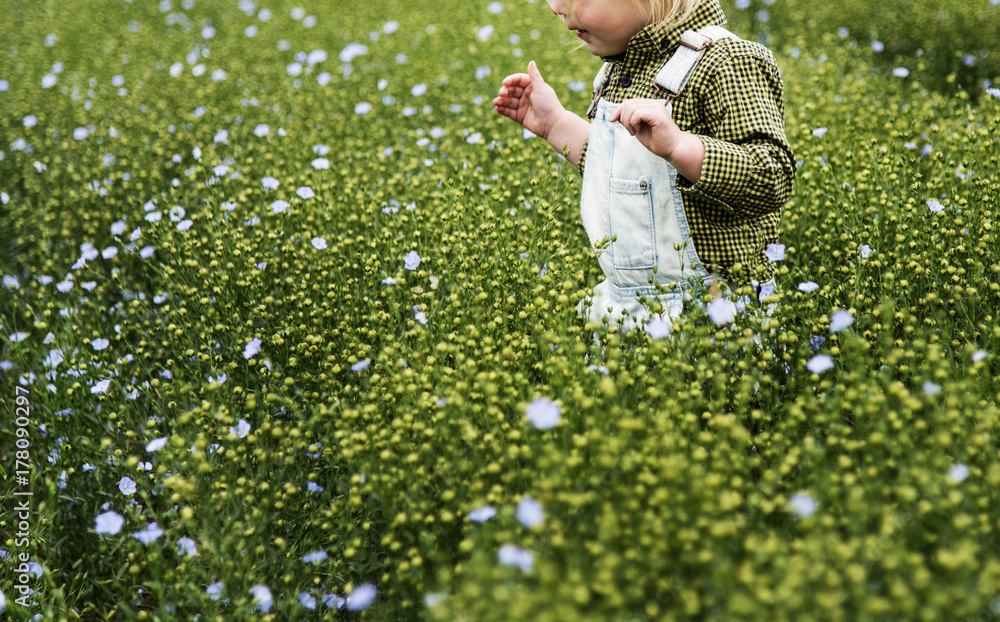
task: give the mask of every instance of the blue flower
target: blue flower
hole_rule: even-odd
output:
[[[257,604],[256,606],[262,613],[267,614],[273,605],[273,598],[271,592],[267,586],[263,585],[256,585],[251,590],[253,596]]]
[[[486,505],[469,512],[467,516],[471,521],[480,523],[488,521],[496,515],[496,511],[494,507],[490,505]]]
[[[535,500],[529,497],[525,497],[519,503],[516,510],[516,517],[523,526],[531,528],[541,524],[544,519],[544,513],[540,504]]]
[[[731,323],[735,319],[737,312],[736,304],[731,301],[720,298],[716,298],[707,305],[707,311],[710,318],[715,324],[720,325]]]
[[[672,324],[670,321],[659,316],[656,316],[646,323],[645,330],[651,339],[661,339],[669,336],[671,330]]]
[[[323,550],[317,550],[319,551],[312,552],[302,557],[302,561],[311,564],[315,564],[325,560],[328,558],[328,553]]]
[[[244,351],[244,357],[247,359],[253,358],[260,350],[261,342],[260,338],[254,337],[247,344]]]
[[[819,354],[810,359],[807,365],[808,370],[814,374],[818,374],[828,370],[833,367],[834,363],[831,357],[823,354]]]
[[[135,493],[137,489],[136,482],[127,476],[126,476],[121,478],[118,486],[121,492],[125,495],[131,495]]]
[[[163,535],[163,531],[156,522],[151,522],[146,528],[138,532],[133,533],[132,536],[144,544],[148,545]]]
[[[798,493],[793,496],[789,502],[789,506],[792,512],[799,518],[806,518],[813,515],[817,508],[817,502],[809,495],[805,493]]]
[[[540,429],[551,429],[557,425],[561,417],[561,410],[558,404],[548,398],[542,397],[538,397],[526,407],[526,415],[531,423]]]
[[[146,446],[146,451],[150,453],[154,453],[160,450],[165,446],[167,441],[167,437],[159,437],[149,442]]]
[[[113,535],[118,534],[124,522],[124,518],[119,514],[113,511],[108,511],[99,515],[95,519],[95,530],[98,534]]]
[[[310,594],[306,592],[301,592],[299,595],[299,600],[302,605],[306,608],[310,610],[315,610],[316,606],[316,599]]]
[[[421,261],[420,257],[416,251],[411,251],[404,257],[404,265],[405,269],[410,270],[414,270],[420,265]]]
[[[842,310],[837,310],[832,315],[829,328],[831,332],[835,333],[843,331],[852,325],[854,320],[853,316],[848,311]]]
[[[178,540],[177,547],[177,553],[187,555],[185,556],[191,557],[197,554],[197,547],[193,539],[187,537],[183,537]]]
[[[353,611],[359,611],[367,608],[375,600],[377,593],[376,587],[371,584],[362,584],[354,589],[347,597],[346,602],[346,609]]]
[[[533,554],[529,551],[523,548],[510,544],[506,544],[501,546],[498,552],[498,559],[502,564],[520,568],[523,572],[527,573],[531,572],[533,566],[534,558]]]

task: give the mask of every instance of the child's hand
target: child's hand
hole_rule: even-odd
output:
[[[609,118],[609,122],[618,121],[650,151],[669,160],[679,140],[681,133],[680,129],[671,117],[669,110],[662,99],[632,99],[626,101],[617,108]]]
[[[528,73],[513,74],[504,79],[497,97],[492,101],[497,112],[515,121],[533,133],[547,139],[551,129],[560,118],[564,110],[555,92],[543,79],[533,60],[528,64]]]
[[[619,122],[651,152],[669,161],[681,175],[693,183],[697,183],[701,176],[705,153],[705,145],[698,136],[681,130],[671,117],[670,111],[661,99],[632,99],[626,101],[617,108],[609,118],[609,122]]]

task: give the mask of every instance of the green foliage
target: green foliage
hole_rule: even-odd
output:
[[[776,47],[806,46],[812,47],[821,42],[825,46],[850,45],[872,50],[873,59],[882,72],[907,70],[908,78],[945,93],[953,93],[962,88],[977,98],[982,94],[984,82],[987,86],[1000,77],[1000,51],[996,48],[1000,37],[1000,4],[991,0],[929,2],[922,0],[891,0],[880,2],[814,2],[807,0],[750,0],[746,9],[738,9],[732,1],[724,1],[723,5],[732,23],[743,32],[752,33]]]
[[[908,80],[895,77],[867,48],[818,36],[846,24],[817,6],[801,33],[779,25],[797,13],[790,0],[766,7],[786,88],[786,129],[799,163],[794,195],[784,209],[780,242],[785,245],[770,317],[750,309],[720,326],[696,303],[663,339],[583,325],[575,308],[602,276],[579,223],[577,173],[546,145],[491,111],[499,80],[535,59],[568,108],[583,111],[596,61],[577,49],[544,4],[507,1],[499,15],[475,2],[353,4],[277,3],[266,21],[254,3],[27,2],[5,0],[16,26],[0,32],[0,107],[0,362],[0,452],[6,500],[16,492],[17,385],[28,389],[32,506],[30,543],[20,545],[12,513],[0,515],[0,548],[37,563],[30,608],[15,604],[15,566],[0,568],[7,609],[18,619],[173,619],[558,620],[987,619],[1000,608],[1000,459],[997,201],[1000,191],[1000,98],[934,90],[915,64]],[[326,607],[324,595],[347,596],[366,583],[378,588],[374,603],[361,612]],[[559,406],[559,425],[540,430],[526,416],[540,397]],[[517,510],[526,497],[541,504],[543,520],[527,528]],[[97,517],[112,510],[125,520],[117,534],[97,533]],[[274,602],[268,614],[257,608],[253,587],[268,586]],[[132,536],[155,523],[164,533],[147,544]],[[728,9],[738,33],[750,13]],[[472,519],[489,504],[497,514],[483,523]],[[937,40],[933,28],[899,33]]]

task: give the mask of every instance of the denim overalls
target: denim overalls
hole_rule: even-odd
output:
[[[582,185],[581,216],[591,245],[597,249],[599,263],[607,279],[595,287],[593,296],[580,302],[578,312],[588,320],[600,321],[606,317],[613,327],[621,320],[623,331],[642,325],[650,316],[650,309],[639,300],[644,297],[652,307],[658,302],[664,307],[661,317],[668,322],[680,316],[690,279],[694,279],[708,290],[717,291],[722,278],[709,272],[696,255],[677,182],[677,170],[664,159],[650,152],[619,123],[609,123],[607,119],[618,106],[600,98],[607,79],[608,63],[604,64],[594,83],[594,101],[588,114],[593,113]],[[715,40],[735,36],[723,27],[711,26],[697,32],[685,31],[677,51],[657,74],[656,84],[667,93],[666,106],[670,111],[670,100],[679,95],[708,46]],[[655,285],[668,286],[674,281],[678,285],[666,292]]]

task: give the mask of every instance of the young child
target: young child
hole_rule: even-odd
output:
[[[549,0],[551,8],[594,54],[605,61],[594,83],[594,97],[587,120],[565,109],[532,60],[527,72],[506,77],[493,103],[496,111],[543,138],[578,167],[583,176],[581,206],[583,224],[606,278],[578,310],[588,318],[631,329],[649,319],[649,306],[663,305],[662,318],[669,321],[680,316],[685,298],[708,291],[717,297],[726,289],[752,284],[760,301],[773,289],[773,266],[763,251],[776,240],[781,208],[791,193],[795,172],[794,159],[784,133],[783,84],[772,54],[763,45],[739,39],[721,26],[727,21],[717,0]]]

